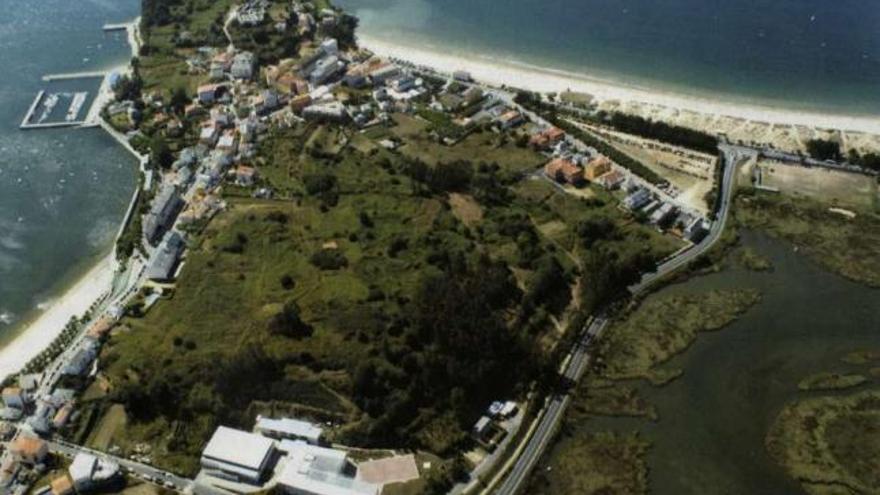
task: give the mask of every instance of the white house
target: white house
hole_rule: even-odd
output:
[[[320,46],[320,50],[324,53],[328,55],[336,55],[339,53],[338,44],[337,40],[333,38],[327,38],[322,42]]]

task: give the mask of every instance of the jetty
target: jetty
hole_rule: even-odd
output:
[[[131,24],[131,22],[124,23],[109,23],[103,25],[103,30],[108,31],[127,30]]]
[[[49,74],[42,77],[43,81],[47,82],[63,80],[70,80],[84,78],[94,78],[105,77],[108,73],[105,71],[84,71],[80,72],[57,74]]]

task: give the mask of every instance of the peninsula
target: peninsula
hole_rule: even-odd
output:
[[[761,298],[753,291],[729,291],[653,305],[671,313],[661,320],[627,325],[606,345],[603,334],[645,295],[694,264],[705,265],[729,240],[736,194],[755,203],[795,195],[833,203],[840,222],[874,222],[880,167],[880,122],[868,118],[827,116],[681,100],[652,93],[397,48],[357,37],[358,19],[323,0],[144,0],[142,18],[128,28],[135,52],[129,69],[106,81],[88,122],[100,125],[140,159],[141,179],[112,255],[0,355],[4,385],[3,429],[2,486],[21,493],[114,491],[135,487],[184,493],[520,493],[556,434],[584,374],[599,367],[596,350],[632,359],[609,365],[611,379],[649,377],[659,383],[676,378],[653,368],[686,349],[697,333],[724,327]],[[669,338],[664,328],[680,302],[691,321]],[[654,348],[636,345],[641,326],[648,328]],[[630,392],[621,394],[641,416],[650,416]],[[633,456],[644,455],[646,445],[631,438]],[[822,173],[830,187],[808,187]]]

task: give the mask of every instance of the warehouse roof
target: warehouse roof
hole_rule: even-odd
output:
[[[203,457],[245,468],[259,470],[263,465],[266,459],[272,452],[274,448],[274,442],[270,439],[254,434],[222,426],[216,430],[203,452]]]

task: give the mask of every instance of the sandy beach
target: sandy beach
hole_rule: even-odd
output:
[[[651,90],[647,88],[629,87],[579,74],[475,57],[467,57],[451,53],[442,53],[428,49],[393,43],[367,36],[360,36],[357,42],[379,55],[405,60],[418,65],[429,66],[443,72],[462,70],[469,72],[476,80],[493,85],[507,85],[538,92],[551,92],[572,91],[591,95],[600,106],[625,109],[630,112],[645,113],[673,121],[691,118],[696,114],[710,117],[714,120],[725,119],[735,122],[747,121],[758,124],[802,127],[813,129],[836,130],[880,135],[880,118],[827,114],[726,101]],[[695,126],[700,127],[711,125],[710,120]]]
[[[44,349],[60,334],[71,317],[80,316],[111,287],[114,274],[117,264],[114,258],[114,254],[110,253],[103,258],[62,295],[52,302],[47,309],[25,325],[11,341],[0,349],[0,380],[18,371],[29,361]]]

